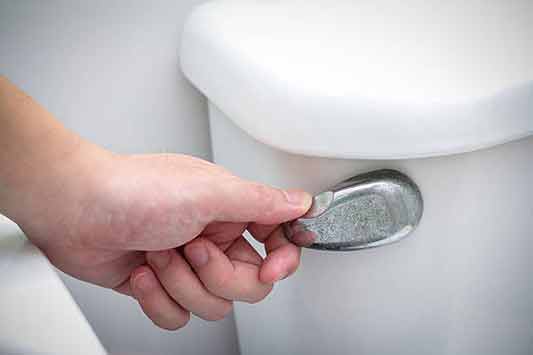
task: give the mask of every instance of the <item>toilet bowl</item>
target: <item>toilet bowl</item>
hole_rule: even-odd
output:
[[[82,355],[106,355],[106,352],[87,320],[45,255],[35,246],[28,241],[22,231],[15,223],[0,214],[0,283],[2,287],[0,294],[0,354],[9,354],[42,355],[46,354],[63,355],[77,354]]]
[[[242,177],[284,188],[295,187],[318,193],[353,175],[384,168],[398,170],[416,182],[424,199],[424,213],[415,232],[398,242],[374,248],[344,252],[304,249],[300,270],[292,277],[277,284],[270,296],[260,304],[235,304],[235,313],[241,354],[455,354],[532,354],[533,348],[533,215],[533,6],[531,2],[440,2],[434,1],[374,2],[312,0],[275,2],[247,1],[218,1],[197,7],[186,24],[182,46],[182,69],[191,82],[208,97],[214,160]]]

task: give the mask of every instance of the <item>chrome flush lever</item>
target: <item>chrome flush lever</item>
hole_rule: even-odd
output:
[[[329,190],[314,196],[313,203],[309,211],[302,217],[283,225],[284,232],[291,241],[298,245],[316,249],[321,249],[337,251],[354,250],[375,247],[391,243],[402,239],[414,230],[420,221],[423,211],[423,202],[421,194],[416,184],[407,176],[397,171],[391,170],[378,170],[353,177],[340,183]]]

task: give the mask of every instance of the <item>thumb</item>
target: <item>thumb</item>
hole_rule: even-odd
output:
[[[304,191],[298,190],[281,190],[261,184],[234,177],[213,185],[209,195],[205,202],[210,204],[210,209],[213,213],[214,220],[218,221],[233,222],[255,222],[261,224],[276,224],[284,222],[300,217],[310,208],[312,200],[312,196]]]

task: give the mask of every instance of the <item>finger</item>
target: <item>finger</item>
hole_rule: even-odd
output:
[[[311,245],[317,240],[318,236],[314,231],[309,231],[301,230],[303,231],[298,231],[292,234],[290,238],[292,243],[300,247],[307,247]]]
[[[133,272],[130,278],[130,286],[134,296],[136,298],[145,314],[159,327],[169,330],[176,330],[186,325],[190,318],[190,313],[182,308],[171,299],[165,291],[150,268],[146,266],[141,266]]]
[[[206,196],[205,203],[209,204],[214,220],[232,222],[250,222],[252,221],[264,224],[275,224],[294,219],[302,215],[308,210],[311,205],[312,198],[308,193],[298,190],[281,190],[257,183],[250,182],[233,177],[212,185],[209,196]]]
[[[271,235],[273,231],[279,227],[279,224],[273,224],[267,225],[255,223],[250,223],[247,228],[248,232],[258,241],[262,243]]]
[[[127,296],[133,296],[133,295],[130,284],[130,278],[129,278],[123,282],[118,286],[114,287],[113,290]]]
[[[248,226],[248,230],[253,237],[257,240],[264,243],[267,251],[267,255],[260,271],[260,281],[267,283],[272,283],[280,280],[294,273],[299,265],[301,250],[286,238],[281,225],[264,225],[253,223]]]
[[[301,249],[287,240],[281,227],[277,227],[265,241],[265,248],[267,252],[267,255],[261,267],[259,277],[262,283],[273,283],[287,277],[296,271],[300,263]]]
[[[263,260],[259,253],[253,248],[242,235],[239,239],[235,240],[229,248],[224,252],[230,260],[239,261],[256,265],[261,267]]]
[[[185,259],[176,251],[176,250],[172,249],[167,251],[151,252],[147,252],[147,258],[150,265],[156,273],[157,277],[170,297],[183,307],[199,317],[206,320],[218,320],[223,318],[232,310],[232,302],[214,295],[209,292],[203,285]]]
[[[219,248],[223,245],[231,245],[236,239],[240,237],[248,225],[245,223],[221,222],[215,222],[208,225],[202,232],[202,236],[205,237],[216,244]]]
[[[231,262],[228,258],[221,250],[208,240],[203,238],[197,238],[186,246],[184,250],[186,259],[193,268],[206,288],[212,293],[222,298],[247,302],[252,303],[258,302],[268,295],[272,288],[272,285],[262,283],[259,279],[259,267],[253,264],[236,260]]]

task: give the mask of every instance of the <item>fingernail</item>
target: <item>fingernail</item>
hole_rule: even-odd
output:
[[[201,267],[207,264],[209,258],[207,249],[203,243],[197,243],[189,246],[186,250],[186,255],[188,260],[192,266],[196,268]]]
[[[166,251],[149,252],[148,255],[148,260],[151,265],[160,270],[161,270],[167,267],[170,261],[170,254],[168,250],[164,250]]]
[[[297,190],[284,190],[284,193],[289,204],[293,205],[306,207],[310,206],[311,202],[311,196],[307,193],[303,191]]]
[[[150,282],[148,278],[146,273],[143,273],[136,275],[133,281],[133,286],[136,291],[137,296],[141,296],[145,294],[150,287]]]

